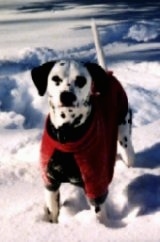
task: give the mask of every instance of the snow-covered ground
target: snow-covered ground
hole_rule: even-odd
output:
[[[134,1],[134,3],[126,4],[127,1],[87,1],[71,1],[13,0],[6,0],[5,2],[0,0],[0,130],[0,192],[1,196],[0,203],[0,241],[7,242],[37,242],[86,241],[118,241],[130,242],[139,241],[151,241],[156,242],[160,241],[160,96],[160,19],[159,15],[160,5],[159,1]],[[61,208],[59,224],[51,224],[46,222],[43,216],[43,186],[39,170],[38,158],[39,154],[39,146],[45,118],[48,111],[45,97],[39,97],[31,81],[30,71],[33,67],[52,59],[73,57],[82,60],[97,61],[90,28],[90,18],[95,18],[99,28],[108,66],[118,78],[128,93],[130,103],[134,111],[133,143],[135,148],[136,156],[134,167],[129,169],[118,159],[116,165],[114,178],[110,188],[110,192],[106,204],[108,219],[106,226],[97,223],[90,215],[83,191],[67,184],[61,187]]]

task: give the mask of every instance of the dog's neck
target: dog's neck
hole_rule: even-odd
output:
[[[87,117],[84,123],[76,127],[75,126],[73,122],[73,124],[67,123],[62,124],[59,128],[56,128],[53,123],[50,116],[49,116],[47,124],[47,130],[50,136],[54,139],[60,142],[61,143],[74,142],[80,139],[85,133],[88,129],[92,121],[94,115],[94,111],[92,108],[91,111]]]

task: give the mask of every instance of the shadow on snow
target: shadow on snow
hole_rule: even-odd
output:
[[[136,154],[136,158],[135,165],[133,165],[137,168],[146,168],[153,169],[159,167],[160,167],[160,143],[158,143],[156,144],[150,148],[147,149]]]
[[[89,5],[87,6],[94,5],[106,5],[106,9],[104,10],[107,10],[109,5],[114,6],[114,10],[116,8],[120,8],[125,7],[127,11],[125,12],[130,15],[130,16],[135,15],[135,10],[137,10],[137,17],[140,17],[139,11],[142,10],[143,16],[147,16],[150,18],[151,16],[155,16],[155,12],[156,10],[160,5],[157,0],[151,0],[153,1],[145,0],[130,2],[126,0],[115,0],[113,5],[113,0],[87,0],[89,1],[83,0],[76,0],[78,1],[72,0],[60,0],[52,1],[54,0],[49,0],[44,2],[40,1],[39,2],[37,1],[23,5],[19,5],[18,9],[19,11],[28,12],[35,12],[48,11],[53,10],[51,11],[58,10],[62,10],[67,8],[73,8],[77,5]],[[116,18],[120,18],[121,15],[123,19],[125,11],[124,13],[116,14]]]
[[[133,207],[139,207],[139,211],[138,215],[144,215],[152,213],[160,209],[160,176],[151,174],[145,174],[143,175],[138,177],[131,182],[128,186],[127,192],[129,204]]]

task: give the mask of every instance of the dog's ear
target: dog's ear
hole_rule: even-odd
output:
[[[101,94],[105,93],[107,90],[107,88],[109,84],[110,79],[108,75],[107,74],[107,73],[102,67],[95,63],[91,63],[87,62],[89,63],[85,63],[85,65],[90,74],[92,78],[93,84],[94,82],[94,87],[95,91],[100,93]]]
[[[38,90],[39,95],[42,96],[44,95],[47,87],[47,81],[48,75],[50,71],[56,62],[57,61],[52,61],[48,62],[40,66],[36,67],[31,70],[31,73],[32,79],[35,85]]]

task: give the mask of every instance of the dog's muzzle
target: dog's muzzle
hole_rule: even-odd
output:
[[[73,106],[73,102],[76,101],[76,97],[73,93],[68,91],[63,91],[65,92],[62,92],[60,96],[60,100],[63,106],[64,105],[66,107]]]

